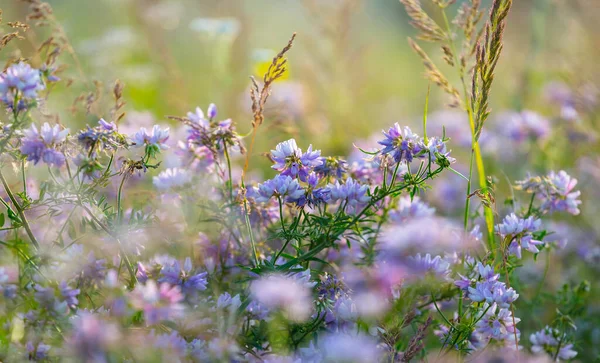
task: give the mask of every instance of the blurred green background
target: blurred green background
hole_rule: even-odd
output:
[[[93,81],[101,81],[102,101],[110,106],[110,90],[116,79],[123,80],[129,116],[135,111],[148,111],[162,124],[172,123],[165,115],[184,115],[198,106],[204,109],[211,101],[218,105],[221,118],[232,118],[243,135],[250,130],[249,75],[260,76],[273,55],[284,46],[293,32],[298,32],[296,44],[288,54],[290,70],[288,79],[275,85],[266,113],[267,121],[260,133],[253,162],[264,167],[269,163],[259,156],[289,136],[297,137],[302,145],[310,142],[327,154],[347,155],[356,139],[364,139],[395,122],[416,126],[418,131],[428,85],[420,59],[409,47],[405,38],[416,35],[402,6],[397,0],[288,0],[276,1],[254,0],[95,0],[50,0],[57,22],[61,24],[79,60],[63,53],[61,61],[70,65],[60,76],[74,81],[70,88],[60,83],[47,107],[51,112],[60,114],[62,122],[72,127],[93,123],[107,112],[108,107],[94,107],[88,115],[81,107],[74,112],[69,110],[77,96],[94,90]],[[549,116],[557,112],[542,97],[543,88],[549,81],[560,80],[572,83],[597,79],[597,56],[600,48],[597,22],[600,4],[597,0],[516,0],[508,21],[504,53],[498,67],[491,103],[494,111],[509,109],[533,109]],[[28,57],[44,36],[38,28],[29,30],[27,39],[12,44],[1,55]],[[23,19],[28,11],[26,2],[3,0],[4,21]],[[455,71],[442,64],[440,47],[423,44],[426,50],[451,80],[456,81]],[[429,110],[443,109],[449,100],[442,91],[433,86]],[[441,21],[438,9],[423,1],[424,8]],[[452,18],[461,1],[447,10]]]

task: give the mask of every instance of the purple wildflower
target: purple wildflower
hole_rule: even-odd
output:
[[[280,275],[270,275],[264,276],[252,283],[250,287],[251,296],[262,305],[268,308],[278,308],[283,309],[287,316],[291,319],[297,321],[303,321],[309,317],[312,309],[311,290],[293,278]]]
[[[155,124],[152,130],[149,134],[146,128],[142,127],[138,132],[134,134],[132,141],[136,147],[153,147],[158,150],[162,149],[166,149],[170,148],[165,144],[169,137],[169,128],[161,129],[161,127]]]
[[[108,361],[107,356],[107,352],[112,346],[118,342],[120,338],[120,334],[118,329],[115,325],[107,323],[97,315],[89,313],[82,313],[75,318],[73,324],[74,329],[73,334],[69,340],[69,344],[72,348],[77,356],[81,361],[92,362],[104,362]]]
[[[28,63],[21,62],[17,64],[14,64],[7,68],[5,72],[0,73],[0,101],[6,104],[7,107],[12,108],[14,105],[16,96],[19,101],[36,99],[38,91],[45,89],[45,87],[40,76],[40,71],[31,67]],[[26,105],[19,102],[19,108],[26,107]]]
[[[74,308],[78,305],[78,301],[77,296],[80,292],[80,289],[74,289],[69,287],[67,283],[64,281],[59,284],[59,289],[62,297],[63,297],[67,304],[70,308]]]
[[[305,193],[302,197],[298,198],[297,205],[300,207],[307,205],[310,207],[315,207],[326,203],[329,197],[330,190],[327,188],[320,188],[316,186],[321,182],[319,178],[315,172],[309,174],[307,181],[307,188],[305,189]]]
[[[48,353],[51,348],[51,346],[40,342],[40,343],[35,344],[30,341],[26,342],[26,347],[28,355],[28,359],[36,361],[39,360],[43,360],[48,357]]]
[[[333,177],[337,179],[340,179],[347,173],[348,169],[347,162],[341,158],[333,157],[321,157],[320,159],[322,163],[314,168],[315,173],[320,177],[323,178]]]
[[[578,205],[582,203],[577,198],[581,195],[580,191],[572,191],[577,183],[577,179],[573,178],[562,170],[557,173],[553,171],[549,172],[547,176],[543,177],[534,177],[530,176],[525,180],[517,182],[518,187],[529,193],[536,193],[536,196],[542,200],[541,210],[550,213],[557,211],[564,211],[573,215],[578,215],[580,212]]]
[[[173,285],[177,285],[181,287],[183,293],[188,294],[206,290],[208,282],[206,272],[196,274],[192,274],[192,269],[191,258],[186,258],[182,269],[179,261],[175,260],[172,263],[163,265],[163,266],[160,272],[161,277],[157,281],[161,283],[165,282]]]
[[[388,132],[383,132],[385,138],[377,142],[384,147],[380,152],[384,155],[390,154],[396,163],[399,163],[403,161],[410,163],[416,155],[420,153],[423,148],[420,146],[421,140],[418,135],[413,133],[409,127],[401,128],[397,122],[391,127],[389,128]]]
[[[329,194],[329,202],[335,202],[339,201],[346,204],[346,211],[350,213],[354,213],[360,208],[364,206],[369,202],[371,198],[367,193],[370,188],[366,185],[362,185],[352,179],[353,178],[348,177],[345,183],[341,184],[337,180],[335,184],[328,184]]]
[[[212,103],[208,106],[207,110],[207,114],[208,118],[212,120],[213,119],[217,116],[217,106],[213,103]]]
[[[153,183],[156,188],[160,190],[178,189],[190,184],[192,176],[187,170],[180,168],[168,168],[157,175],[153,177]]]
[[[382,353],[377,346],[377,341],[367,335],[357,334],[347,334],[339,332],[321,337],[318,342],[318,350],[322,357],[322,361],[329,362],[377,362]]]
[[[566,335],[561,333],[556,329],[546,326],[545,328],[530,335],[530,341],[532,345],[531,349],[533,353],[538,353],[545,352],[551,356],[565,360],[569,360],[575,357],[578,353],[573,348],[573,344],[568,343]],[[557,354],[557,349],[559,350]]]
[[[33,123],[29,129],[24,130],[24,136],[20,150],[22,154],[27,156],[27,160],[32,161],[36,164],[41,160],[47,164],[54,165],[59,167],[63,165],[65,161],[65,156],[57,149],[66,139],[70,129],[61,130],[61,125],[56,125],[52,128],[48,123],[44,123],[39,131]]]
[[[312,170],[314,168],[322,165],[323,161],[320,156],[320,150],[312,151],[312,144],[304,154],[302,151],[297,145],[295,139],[291,139],[286,141],[282,142],[277,145],[275,150],[271,150],[271,157],[275,164],[271,167],[274,169],[281,172],[281,175],[285,175],[305,181]]]
[[[180,316],[183,311],[183,306],[179,303],[184,299],[179,286],[172,286],[167,283],[163,283],[159,286],[152,280],[148,280],[144,285],[140,284],[131,292],[131,302],[134,307],[143,311],[147,325],[152,325],[162,321],[174,318]]]
[[[228,292],[224,292],[226,293],[221,294],[217,300],[217,308],[224,309],[228,308],[232,311],[236,310],[241,306],[241,302],[239,294],[232,297]]]
[[[488,341],[492,339],[497,341],[501,341],[514,339],[515,329],[518,334],[518,330],[515,325],[521,320],[515,317],[513,318],[511,311],[507,308],[498,309],[497,304],[485,304],[481,309],[484,313],[483,317],[476,323],[474,333],[478,338],[479,340]]]
[[[257,203],[267,203],[272,197],[281,198],[288,202],[298,202],[304,195],[304,189],[302,189],[297,180],[293,179],[287,175],[280,174],[274,178],[266,181],[254,188],[252,195]]]
[[[512,241],[509,247],[509,252],[521,259],[521,249],[523,248],[533,253],[539,253],[537,246],[542,245],[543,242],[533,239],[532,233],[538,231],[541,225],[541,220],[536,219],[532,216],[525,219],[519,218],[516,214],[512,213],[505,217],[501,224],[495,225],[496,232],[499,233],[502,238],[507,238]]]
[[[430,207],[427,203],[421,201],[419,197],[412,198],[408,196],[405,196],[400,198],[398,207],[390,212],[389,215],[390,220],[394,223],[403,223],[410,219],[417,218],[421,218],[432,217],[435,212],[435,208]]]
[[[162,334],[154,336],[154,331],[152,331],[151,335],[154,339],[154,346],[164,351],[168,351],[174,354],[178,357],[182,358],[186,356],[188,346],[186,341],[181,336],[177,331],[173,331],[169,334]]]
[[[450,272],[450,263],[441,258],[441,256],[435,256],[433,259],[429,253],[422,257],[420,253],[418,253],[414,256],[409,257],[409,266],[419,273],[431,273],[436,276],[443,278],[447,276]]]

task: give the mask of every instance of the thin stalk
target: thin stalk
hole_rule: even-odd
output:
[[[27,195],[27,185],[26,181],[25,164],[25,159],[23,159],[21,163],[21,172],[23,187],[24,194]]]
[[[472,137],[471,156],[469,166],[470,171],[466,197],[467,197],[466,206],[469,207],[469,196],[471,193],[471,183],[473,159],[475,160],[479,177],[479,182],[480,188],[485,189],[487,185],[485,169],[479,144],[475,137],[475,126],[472,107],[468,99],[468,95],[464,72],[462,67],[458,67],[463,90],[464,101],[464,105],[467,110]],[[494,217],[491,208],[484,206],[484,213],[488,235],[488,240],[489,248],[492,252],[495,251],[495,244],[493,228],[494,226]],[[455,65],[459,65],[456,49],[451,34],[450,24],[445,11],[442,11],[443,18],[447,29],[447,39],[452,51]],[[468,218],[468,209],[466,208],[465,213]]]
[[[501,249],[500,253],[502,254],[502,260],[504,269],[507,288],[510,289],[510,282],[507,265],[507,261],[506,250],[510,244],[509,240],[505,247],[501,245]],[[519,350],[519,346],[515,317],[515,312],[513,302],[510,303],[510,308],[512,316],[512,320],[514,331],[515,342],[516,350],[518,351]],[[505,239],[505,243],[506,241],[508,239]]]
[[[247,228],[251,243],[251,246],[253,254],[255,265],[255,267],[259,265],[259,262],[253,232],[248,213],[248,210],[247,201],[245,197],[243,201],[244,206],[244,210],[245,222]],[[242,177],[241,181],[242,185],[242,188],[245,188],[244,180]]]
[[[123,188],[127,175],[128,174],[124,173],[120,184],[118,189],[117,200],[117,222],[120,224],[122,220],[122,216],[123,212],[122,209],[122,192]]]
[[[15,207],[23,225],[26,231],[29,238],[36,249],[36,251],[40,247],[38,242],[34,235],[22,209],[12,192],[0,168],[0,179],[4,187],[9,198]]]
[[[233,201],[233,188],[232,173],[231,162],[226,142],[225,141],[223,142],[224,146],[224,154],[226,158],[228,170],[229,184],[229,190],[230,202]]]

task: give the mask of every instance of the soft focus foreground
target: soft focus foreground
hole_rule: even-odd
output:
[[[89,8],[62,1],[20,0],[2,6],[0,29],[0,155],[0,361],[171,362],[388,362],[428,361],[507,362],[593,361],[600,357],[597,263],[600,259],[598,212],[600,169],[597,138],[600,76],[594,61],[600,32],[595,21],[600,13],[593,0],[552,1],[470,0],[286,1],[280,2],[111,0],[88,2]]]

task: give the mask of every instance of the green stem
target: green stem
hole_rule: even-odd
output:
[[[464,228],[466,232],[468,230],[468,226],[470,210],[470,205],[471,183],[473,171],[474,152],[471,152],[470,160],[469,165],[469,172],[467,184],[466,195],[465,207],[464,216]]]
[[[124,173],[120,184],[118,189],[117,200],[117,220],[118,224],[120,224],[122,220],[122,213],[123,215],[122,206],[122,192],[125,180],[126,180],[127,175],[128,174]]]
[[[233,186],[232,173],[231,162],[226,142],[225,141],[223,142],[224,146],[224,154],[226,158],[228,170],[228,175],[229,179],[228,182],[229,186],[229,190],[230,202],[233,201]]]
[[[248,203],[246,198],[244,196],[244,200],[242,201],[244,206],[244,210],[245,222],[247,228],[251,243],[251,247],[253,254],[255,265],[255,267],[259,265],[259,262],[257,253],[256,246],[253,233],[252,228],[249,217],[248,210]],[[241,182],[242,188],[245,188],[245,186],[243,178],[242,178]]]
[[[458,68],[463,90],[464,101],[464,105],[467,110],[472,137],[469,181],[468,183],[466,207],[469,207],[468,197],[471,193],[471,185],[473,158],[475,158],[479,179],[479,185],[481,189],[487,189],[487,179],[483,161],[479,144],[475,137],[475,126],[473,114],[473,110],[469,101],[464,72],[458,61],[456,49],[451,34],[450,24],[445,11],[443,9],[442,14],[447,30],[447,41],[451,48],[453,55],[455,64]],[[484,215],[486,223],[489,248],[492,253],[495,251],[494,224],[494,219],[493,212],[490,207],[484,205]],[[468,216],[468,209],[466,209],[464,214]]]
[[[5,178],[0,169],[0,179],[6,191],[6,192],[17,211],[21,220],[21,222],[27,233],[32,243],[36,249],[39,249],[39,244],[33,233],[25,215],[23,210],[17,201],[10,188]]]

